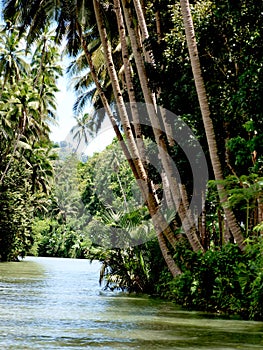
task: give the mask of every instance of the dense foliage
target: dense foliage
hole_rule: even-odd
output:
[[[193,253],[192,251],[184,252],[186,258],[187,268],[183,267],[183,273],[176,279],[168,282],[169,288],[167,288],[166,282],[158,287],[161,294],[175,301],[188,309],[192,309],[212,312],[220,314],[230,315],[234,314],[246,319],[262,320],[263,315],[262,302],[263,281],[262,270],[263,266],[262,257],[262,238],[258,239],[251,239],[248,243],[245,254],[241,254],[236,245],[228,243],[220,249],[213,249],[209,250],[204,254]]]
[[[58,60],[59,54],[54,42],[47,43],[48,34],[40,38],[33,52],[26,52],[26,48],[20,48],[24,40],[20,37],[17,29],[8,24],[6,28],[1,27],[0,60],[1,99],[0,106],[1,113],[0,148],[0,167],[1,171],[0,184],[0,261],[16,259],[20,255],[24,256],[31,247],[34,241],[34,236],[32,232],[32,225],[34,217],[45,210],[50,192],[53,174],[52,160],[54,156],[50,139],[48,121],[54,117],[55,105],[56,80],[62,72]]]

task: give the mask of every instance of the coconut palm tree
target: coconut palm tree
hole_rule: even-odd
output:
[[[135,137],[140,155],[143,161],[145,161],[145,148],[142,137],[143,138],[142,134],[141,127],[137,105],[136,101],[137,102],[135,94],[135,90],[132,77],[132,67],[131,69],[129,50],[128,52],[127,38],[124,21],[120,4],[120,0],[114,0],[115,13],[117,18],[118,28],[120,38],[122,55],[123,64],[125,76],[125,80],[127,85],[127,89],[132,116],[133,126],[134,124]]]
[[[55,37],[53,31],[49,31],[46,27],[43,35],[39,37],[35,43],[35,47],[34,51],[32,55],[31,68],[31,73],[33,77],[33,84],[34,88],[38,91],[39,97],[39,105],[38,109],[40,114],[45,121],[51,120],[55,118],[56,103],[55,94],[58,90],[57,85],[56,87],[58,78],[62,75],[62,68],[60,64],[60,56],[59,52],[58,45],[55,44],[54,39]]]
[[[93,136],[96,128],[94,118],[93,120],[93,115],[89,113],[84,113],[81,117],[77,117],[75,118],[77,123],[70,131],[73,136],[73,139],[77,141],[77,144],[75,148],[74,146],[74,152],[78,152],[80,146],[82,145],[82,147],[88,144],[88,143]]]
[[[57,48],[48,46],[44,41],[45,49],[37,45],[32,58],[31,70],[27,69],[27,77],[19,75],[19,80],[15,80],[14,84],[8,81],[8,91],[6,83],[5,89],[2,93],[2,114],[5,115],[5,119],[10,121],[13,131],[9,144],[5,151],[5,156],[9,155],[9,159],[1,176],[2,183],[14,157],[18,150],[22,157],[25,149],[31,149],[38,140],[48,139],[48,135],[49,129],[48,125],[49,117],[54,115],[55,105],[56,80],[61,70],[58,64],[54,64],[57,60]],[[41,71],[41,82],[38,72],[38,66]],[[3,162],[5,157],[1,157]],[[15,75],[18,79],[18,75]]]
[[[12,86],[12,95],[11,92],[11,88],[9,91],[9,97],[6,96],[7,100],[3,103],[1,109],[6,118],[12,121],[13,126],[15,131],[13,135],[11,144],[8,153],[10,154],[9,159],[2,173],[0,180],[1,185],[9,169],[17,150],[21,147],[24,148],[31,148],[25,136],[26,128],[34,127],[35,122],[37,119],[37,106],[38,100],[37,95],[32,89],[31,81],[27,79],[24,79],[19,81],[15,86]]]
[[[218,152],[215,134],[208,101],[204,81],[202,75],[195,34],[194,26],[191,14],[190,5],[188,0],[180,0],[182,14],[186,36],[193,74],[200,107],[207,140],[213,169],[215,178],[217,181],[218,192],[230,230],[240,249],[244,250],[245,247],[244,238],[241,231],[234,214],[227,202],[227,195],[222,182],[223,178],[223,174]]]
[[[96,28],[96,23],[93,8],[88,0],[84,0],[76,4],[66,0],[62,2],[57,7],[55,3],[46,0],[38,1],[34,3],[28,3],[24,0],[16,1],[3,1],[3,10],[5,20],[15,21],[19,24],[20,32],[27,32],[27,41],[30,45],[33,41],[37,39],[38,35],[43,33],[45,27],[49,24],[51,19],[55,20],[56,25],[56,41],[61,42],[62,38],[66,36],[67,45],[66,53],[75,56],[81,48],[84,53],[88,63],[91,75],[106,112],[110,119],[117,136],[131,166],[133,166],[131,158],[123,140],[123,138],[111,109],[103,88],[99,80],[93,61],[92,55],[89,49],[87,41],[89,37],[90,28]],[[93,36],[96,37],[95,31]],[[85,34],[88,30],[88,35]]]
[[[161,238],[163,234],[166,234],[168,239],[171,239],[173,246],[176,240],[172,238],[172,234],[171,230],[158,210],[158,204],[156,203],[156,199],[153,192],[152,185],[146,172],[141,158],[132,132],[130,123],[119,84],[117,75],[112,57],[110,44],[108,40],[107,34],[103,20],[100,5],[98,1],[94,0],[93,3],[99,31],[103,47],[109,75],[111,80],[116,101],[122,123],[126,137],[129,149],[134,160],[137,173],[139,176],[139,185],[142,191],[144,199],[147,201],[147,205],[154,222],[155,228]],[[179,270],[173,259],[168,259],[168,255],[165,251],[163,255],[170,270],[173,275],[179,274]],[[164,244],[160,248],[164,248]]]
[[[21,44],[21,39],[19,35],[18,29],[13,26],[9,26],[7,27],[2,25],[0,33],[0,76],[2,79],[2,91],[8,82],[13,84],[19,81],[21,77],[25,75],[29,70],[29,65],[25,58],[25,50]]]
[[[141,53],[137,36],[134,29],[133,20],[127,0],[122,0],[124,15],[127,26],[138,73],[144,97],[149,118],[150,118],[160,158],[171,189],[172,198],[178,210],[182,225],[192,247],[195,251],[204,250],[198,238],[196,226],[191,225],[193,221],[189,215],[191,214],[180,199],[181,199],[180,190],[176,179],[173,173],[173,169],[166,142],[162,129],[159,117],[157,114],[155,103],[152,97],[152,94],[149,88],[147,75],[143,59]]]

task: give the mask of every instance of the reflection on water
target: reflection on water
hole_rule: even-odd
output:
[[[104,350],[125,349],[189,349],[226,350],[241,349],[245,350],[263,349],[263,323],[231,320],[225,320],[208,317],[199,313],[183,311],[175,307],[172,303],[161,301],[146,297],[129,296],[124,294],[102,292],[98,284],[99,266],[97,262],[90,263],[86,260],[47,258],[34,258],[28,257],[25,261],[18,263],[0,263],[0,349],[48,349],[52,350],[61,349],[100,349]]]

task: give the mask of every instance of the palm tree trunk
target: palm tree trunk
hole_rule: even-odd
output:
[[[131,168],[136,179],[137,181],[138,179],[140,184],[141,183],[140,178],[134,163],[133,158],[132,158],[128,149],[125,143],[121,132],[120,131],[113,115],[110,107],[106,97],[104,93],[98,78],[95,68],[93,64],[92,57],[88,49],[87,44],[84,38],[83,37],[81,28],[79,24],[77,24],[79,36],[80,36],[81,40],[82,47],[84,51],[92,76],[93,80],[95,84],[105,109],[109,117],[112,124],[117,137],[119,141],[125,156]],[[154,204],[151,210],[156,206]]]
[[[223,208],[228,224],[233,236],[239,247],[243,251],[245,247],[244,239],[240,228],[233,212],[229,207],[227,203],[227,195],[223,185],[222,186],[223,175],[218,152],[215,135],[208,102],[204,83],[201,71],[201,67],[198,52],[193,22],[189,2],[188,0],[180,0],[182,14],[191,64],[195,83],[202,116],[208,144],[210,156],[215,177],[218,182],[217,186],[221,204]]]
[[[127,87],[133,122],[135,133],[135,138],[137,142],[138,146],[138,150],[143,161],[145,160],[145,148],[142,136],[141,127],[135,94],[135,91],[132,80],[131,68],[129,58],[129,54],[126,40],[126,36],[125,25],[123,19],[120,3],[120,0],[114,0],[114,4],[118,27],[119,34],[120,36],[122,53],[122,57],[124,65],[124,70]]]
[[[142,6],[140,0],[133,0],[141,32],[143,44],[145,40],[149,39],[149,35],[147,26]],[[171,126],[168,122],[165,109],[160,107],[160,111],[162,119],[162,123],[163,123],[166,134],[167,139],[170,146],[174,146],[175,143],[172,137],[172,131]],[[143,46],[143,50],[146,62],[151,64],[154,66],[156,65],[154,57],[152,50],[145,50],[144,45]],[[151,93],[152,97],[153,103],[156,104],[156,100],[160,97],[161,91],[161,89],[158,89],[157,95],[156,97],[154,93]],[[160,30],[160,21],[158,21],[157,24],[157,32],[158,38],[160,38],[161,34],[158,30]],[[158,17],[158,20],[160,20],[160,17]]]
[[[188,209],[183,207],[183,203],[180,200],[180,192],[178,184],[174,176],[171,161],[169,157],[169,154],[165,140],[165,136],[163,132],[157,115],[152,97],[151,92],[148,86],[148,82],[145,68],[134,29],[131,15],[128,9],[129,5],[126,0],[122,0],[125,19],[127,26],[135,60],[138,73],[144,97],[148,114],[152,125],[155,138],[158,148],[159,156],[163,165],[164,170],[167,176],[171,190],[173,200],[177,208],[185,232],[193,249],[196,250],[203,250],[203,248],[197,237],[195,228],[191,226],[191,221],[186,213]],[[192,240],[194,234],[195,240]],[[199,242],[198,249],[197,246],[197,242]]]
[[[147,177],[142,163],[140,157],[137,146],[133,137],[132,130],[129,119],[126,109],[119,83],[118,77],[113,60],[111,51],[111,47],[107,37],[107,33],[102,19],[101,8],[98,0],[93,0],[94,9],[99,32],[106,62],[108,71],[113,89],[114,94],[125,134],[127,139],[128,146],[132,156],[136,162],[137,172],[142,175],[145,180]]]
[[[140,0],[133,0],[134,5],[140,28],[142,37],[142,42],[145,43],[143,42],[149,38],[149,36],[148,31],[144,15]],[[150,49],[150,51],[145,50],[143,44],[143,49],[146,61],[146,62],[154,64],[154,60],[153,53]]]
[[[139,24],[141,30],[142,40],[143,42],[149,38],[148,30],[145,19],[144,12],[140,0],[134,0],[134,5],[136,12]],[[165,108],[159,107],[162,119],[162,121],[168,142],[170,147],[172,147],[176,144],[172,137],[172,129],[170,124],[168,123]],[[173,202],[171,190],[167,176],[163,170],[162,173],[162,182],[163,188],[167,202],[168,208],[172,208],[172,207],[177,204]],[[154,55],[150,49],[150,52],[144,49],[144,54],[146,62],[151,63],[154,67],[155,63]],[[160,13],[156,14],[156,27],[157,31],[158,41],[161,39],[160,18]],[[153,93],[152,94],[153,103],[155,104],[158,97],[160,97],[161,90],[159,89],[157,93],[157,99]]]
[[[126,39],[126,34],[125,25],[122,13],[121,7],[120,0],[114,0],[114,4],[118,26],[118,29],[120,37],[121,43],[122,57],[124,65],[125,78],[128,92],[129,100],[129,106],[131,109],[133,124],[135,132],[135,140],[137,144],[139,153],[145,168],[147,168],[148,161],[146,158],[146,152],[142,134],[141,130],[141,126],[135,93],[135,91],[132,79],[131,67],[129,59],[129,53],[127,44]],[[158,198],[159,197],[155,196],[156,201],[156,205],[158,205]],[[152,190],[154,194],[153,183],[151,182]]]
[[[155,13],[156,30],[158,41],[159,44],[160,42],[163,37],[161,21],[160,7],[159,0],[156,0],[155,2],[155,6],[157,6]]]
[[[116,100],[127,141],[132,157],[134,161],[137,175],[138,183],[142,191],[144,199],[145,199],[156,230],[158,230],[157,233],[166,234],[168,239],[171,239],[170,243],[174,246],[176,241],[170,228],[165,221],[158,208],[152,189],[151,182],[150,182],[141,160],[139,152],[133,136],[129,120],[119,84],[117,75],[112,57],[111,50],[108,40],[106,30],[103,24],[102,16],[100,6],[98,0],[93,0],[94,9],[99,32],[103,48],[108,71],[113,88],[114,94]]]
[[[113,127],[114,131],[121,146],[125,156],[137,180],[139,177],[134,163],[127,147],[125,143],[122,135],[117,124],[114,116],[111,110],[111,108],[105,95],[101,85],[98,78],[95,67],[94,66],[91,54],[88,49],[87,43],[86,42],[83,36],[81,27],[77,22],[77,28],[79,36],[81,40],[81,44],[90,69],[91,74],[99,95],[104,107]]]
[[[166,244],[164,235],[161,233],[159,234],[158,235],[158,241],[162,254],[170,272],[171,272],[172,276],[175,277],[181,274],[181,271],[175,263],[174,260],[171,255]]]

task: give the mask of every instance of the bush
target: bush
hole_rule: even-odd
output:
[[[257,239],[248,243],[245,254],[241,253],[236,245],[230,243],[223,246],[221,250],[208,250],[205,254],[191,252],[188,256],[189,261],[185,261],[186,268],[180,276],[179,276],[166,284],[170,291],[165,294],[177,303],[189,309],[221,313],[230,315],[235,314],[247,319],[263,320],[263,246],[262,239]]]

